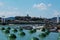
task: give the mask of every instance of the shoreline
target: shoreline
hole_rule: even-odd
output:
[[[10,24],[2,23],[0,25],[22,25],[22,24],[26,25],[30,24],[31,25],[36,25],[36,23],[32,24],[34,23],[17,23],[19,24],[14,23],[16,24],[12,23],[11,24],[9,23]],[[54,31],[53,30],[49,32],[59,32],[60,32],[60,30],[56,29],[58,30],[54,30]],[[24,28],[29,28],[27,26]],[[41,23],[40,22],[40,24],[41,24]],[[38,23],[38,25],[39,25],[39,24]],[[33,26],[32,27],[33,29]]]

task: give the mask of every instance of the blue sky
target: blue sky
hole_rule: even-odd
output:
[[[18,16],[26,16],[28,13],[29,15],[34,17],[34,16],[38,17],[42,16],[41,17],[49,18],[54,17],[60,14],[60,0],[0,0],[0,17],[5,16],[5,17]]]

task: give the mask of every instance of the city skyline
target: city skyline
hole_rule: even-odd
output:
[[[28,13],[29,15],[35,17],[33,16],[38,17],[42,16],[41,17],[49,18],[54,17],[58,15],[60,16],[59,13],[60,15],[60,7],[59,3],[60,5],[60,0],[0,0],[0,17],[4,16],[7,17],[21,16],[26,16]]]

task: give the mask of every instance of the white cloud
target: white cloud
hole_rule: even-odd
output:
[[[21,15],[20,14],[20,12],[12,11],[4,11],[6,12],[2,11],[4,12],[0,12],[0,17],[5,16],[5,18],[8,17],[12,17]]]
[[[5,16],[5,17],[9,17],[20,16],[20,14],[21,12],[15,8],[11,9],[9,9],[1,11],[0,12],[0,17]]]
[[[37,8],[43,10],[49,9],[47,8],[53,5],[51,4],[46,5],[45,3],[41,3],[39,4],[35,4],[34,3],[33,8]]]
[[[8,10],[18,10],[18,8],[14,7],[7,7]]]
[[[2,2],[0,2],[0,6],[3,6],[5,4]]]
[[[12,9],[18,10],[18,8],[14,8]]]
[[[53,4],[48,4],[48,7],[51,7],[52,5]]]

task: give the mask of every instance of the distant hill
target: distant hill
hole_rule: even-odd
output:
[[[52,17],[54,18],[52,18],[47,19],[53,22],[57,22],[57,17]],[[15,17],[9,17],[7,18],[5,19],[7,20],[15,20]],[[59,16],[59,20],[60,22],[60,18]]]
[[[7,17],[9,18],[4,18],[7,20],[15,20],[15,17]]]
[[[50,21],[57,22],[57,17],[54,17],[49,19],[52,20]],[[60,22],[60,18],[59,16],[59,20]]]

